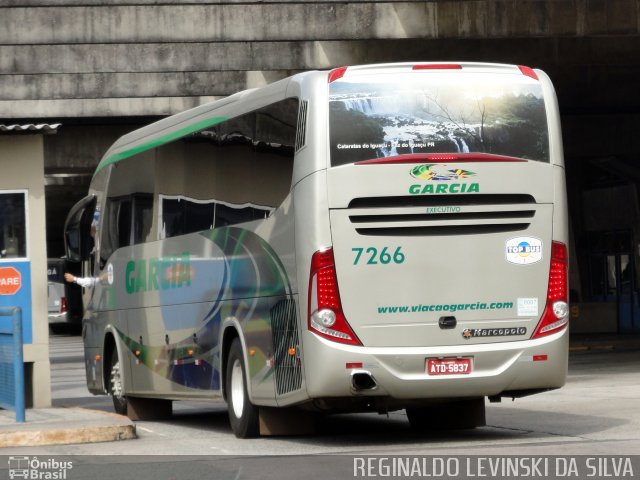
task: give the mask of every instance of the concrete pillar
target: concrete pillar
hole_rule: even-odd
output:
[[[23,274],[23,293],[30,291],[30,315],[23,314],[23,325],[25,374],[26,404],[36,408],[49,407],[51,403],[48,320],[47,313],[47,262],[45,224],[44,163],[43,140],[41,134],[17,134],[15,135],[0,135],[0,193],[8,191],[26,193],[26,258],[11,258],[12,251],[0,260],[0,265],[19,264]],[[7,297],[2,301],[11,301]]]

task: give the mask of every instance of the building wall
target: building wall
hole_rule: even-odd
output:
[[[638,0],[487,0],[389,1],[365,0],[354,2],[299,0],[238,1],[206,0],[197,2],[179,0],[4,0],[0,9],[0,118],[101,117],[169,114],[247,88],[263,85],[300,70],[325,69],[340,65],[377,62],[456,59],[524,63],[547,70],[556,82],[566,106],[579,108],[585,100],[600,106],[640,101],[640,96],[633,96],[640,48]],[[601,88],[614,81],[617,89]]]

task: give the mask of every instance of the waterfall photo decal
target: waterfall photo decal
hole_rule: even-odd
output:
[[[411,154],[456,153],[485,153],[545,162],[549,161],[548,137],[543,93],[539,82],[524,76],[491,76],[468,73],[449,75],[444,79],[440,74],[411,72],[392,76],[366,76],[346,77],[330,83],[330,125],[331,165],[335,166],[380,158]]]

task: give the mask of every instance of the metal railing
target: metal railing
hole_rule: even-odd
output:
[[[0,307],[0,407],[7,409],[15,409],[16,422],[25,422],[25,390],[22,333],[22,309],[18,307]],[[10,321],[4,317],[11,317]]]

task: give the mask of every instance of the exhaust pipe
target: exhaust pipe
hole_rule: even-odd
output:
[[[355,391],[372,390],[377,388],[377,384],[370,372],[366,371],[355,371],[351,373],[351,381],[352,387]]]

